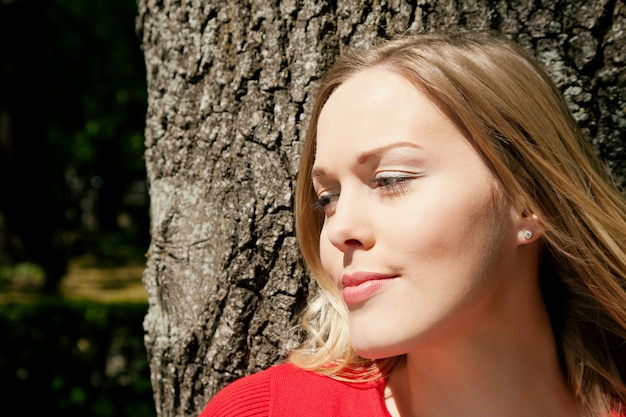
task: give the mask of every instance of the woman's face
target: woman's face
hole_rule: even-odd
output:
[[[350,78],[332,94],[322,110],[318,123],[317,147],[312,175],[313,184],[319,199],[314,206],[326,215],[320,238],[320,254],[323,266],[339,289],[349,312],[351,339],[356,352],[365,358],[382,358],[408,353],[427,343],[434,343],[494,322],[514,297],[512,284],[518,269],[517,249],[521,244],[524,219],[503,196],[498,181],[460,131],[430,100],[403,77],[382,68],[375,68],[360,72]]]

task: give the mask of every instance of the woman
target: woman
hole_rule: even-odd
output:
[[[624,344],[626,340],[626,203],[583,138],[558,91],[542,69],[520,47],[494,34],[468,32],[407,36],[341,57],[323,80],[309,126],[297,185],[296,210],[297,231],[302,253],[321,291],[302,317],[308,340],[283,364],[234,382],[215,396],[201,416],[586,416],[618,416],[626,397]]]

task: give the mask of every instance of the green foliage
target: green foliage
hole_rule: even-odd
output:
[[[0,286],[13,286],[14,281],[5,277],[15,275],[20,263],[37,264],[45,270],[42,292],[53,294],[66,270],[69,257],[82,255],[109,256],[112,247],[117,257],[123,245],[124,256],[142,256],[149,244],[149,210],[143,142],[147,101],[146,74],[139,38],[135,32],[137,5],[134,0],[52,0],[36,3],[25,1],[0,1],[0,106],[3,115],[0,154],[0,187],[3,191],[0,204],[0,264],[5,266],[0,277]],[[33,287],[32,274],[23,275]],[[103,246],[101,242],[114,242],[124,244]]]
[[[33,263],[24,262],[13,265],[4,265],[0,262],[0,289],[4,289],[29,290],[36,290],[42,287],[45,281],[45,272],[42,267]]]
[[[134,31],[138,5],[132,0],[53,0],[47,5],[45,43],[46,73],[45,101],[47,134],[50,152],[53,194],[59,200],[55,203],[63,208],[62,228],[65,232],[65,238],[73,245],[72,252],[92,252],[100,248],[89,247],[91,242],[100,242],[103,235],[117,234],[122,239],[144,249],[148,238],[148,202],[145,184],[144,141],[143,131],[147,100],[145,69],[139,39]]]
[[[129,161],[134,168],[143,169],[143,121],[146,103],[145,73],[138,39],[134,32],[135,2],[128,0],[94,0],[87,2],[76,0],[53,0],[48,8],[46,41],[48,66],[50,81],[48,102],[50,138],[58,151],[58,156],[76,168],[92,164],[101,145],[110,142],[128,152]]]
[[[153,400],[143,336],[142,322],[147,306],[139,303],[102,304],[86,301],[70,301],[57,298],[28,303],[14,303],[0,304],[0,332],[4,341],[0,344],[0,381],[3,387],[4,408],[8,410],[21,410],[29,415],[48,415],[104,417],[115,416],[154,417],[156,413]]]

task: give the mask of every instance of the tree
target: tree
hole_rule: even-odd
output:
[[[547,1],[465,0],[383,1],[372,0],[306,1],[216,0],[180,1],[139,0],[138,30],[144,50],[148,82],[149,105],[146,120],[146,159],[151,200],[151,242],[144,279],[151,303],[144,323],[157,410],[160,416],[195,416],[215,392],[233,379],[261,369],[283,358],[299,337],[291,328],[297,323],[297,314],[314,288],[298,258],[292,215],[292,196],[301,145],[319,77],[345,45],[361,45],[377,36],[388,37],[406,30],[413,32],[447,27],[490,28],[507,34],[535,53],[567,97],[573,113],[602,157],[608,161],[619,180],[625,183],[626,77],[623,64],[626,53],[626,6],[622,0],[553,0]]]

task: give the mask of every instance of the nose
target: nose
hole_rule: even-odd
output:
[[[354,193],[342,192],[336,203],[334,213],[325,220],[323,228],[323,232],[332,245],[345,253],[359,249],[366,250],[371,248],[375,243],[373,225],[369,216],[369,205],[365,198],[361,198]]]

